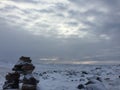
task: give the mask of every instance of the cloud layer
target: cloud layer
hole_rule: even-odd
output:
[[[120,19],[119,21],[120,13],[120,1],[118,0],[63,0],[11,0],[4,0],[0,2],[0,42],[2,43],[0,47],[1,49],[1,57],[6,56],[7,53],[9,58],[10,57],[14,57],[14,53],[15,55],[17,53],[16,57],[17,56],[21,55],[19,54],[32,55],[32,57],[51,58],[57,58],[55,57],[65,60],[79,60],[99,60],[97,61],[104,60],[119,60],[120,58],[120,47],[119,49],[120,44],[119,40],[120,36]]]

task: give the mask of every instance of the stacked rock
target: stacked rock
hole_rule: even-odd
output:
[[[16,72],[12,72],[14,73],[8,73],[5,78],[6,78],[6,80],[3,86],[3,90],[16,89],[20,88],[19,87],[19,82],[20,74]]]
[[[32,73],[35,68],[35,66],[31,63],[32,59],[31,61],[30,57],[26,57],[22,56],[23,57],[20,57],[19,61],[15,64],[12,70],[14,71],[14,73],[10,73],[7,75],[6,76],[6,80],[7,80],[4,85],[3,88],[3,90],[8,89],[6,88],[13,89],[15,86],[15,88],[19,88],[19,82],[20,80],[19,81],[20,76],[20,75],[24,75],[23,81],[22,79],[21,82],[23,83],[22,86],[22,90],[37,90],[37,84],[39,81],[34,78],[32,74]],[[17,75],[16,75],[16,79],[15,80],[14,74],[15,74],[18,74],[19,76],[18,78]],[[13,77],[10,75],[13,74]],[[13,82],[12,84],[10,83]]]
[[[33,77],[32,73],[35,68],[35,67],[31,62],[33,61],[29,58],[31,57],[26,57],[22,56],[14,67],[13,70],[19,72],[19,73],[24,75],[24,77],[22,81],[23,82],[22,89],[23,90],[36,90],[37,88],[37,86],[38,80],[37,80]]]
[[[23,56],[19,58],[19,60],[13,68],[12,70],[20,73],[20,74],[24,74],[25,72],[24,68],[22,68],[28,65],[30,65],[34,67],[35,68],[32,64],[31,61],[33,61],[29,58],[31,57],[25,57]]]

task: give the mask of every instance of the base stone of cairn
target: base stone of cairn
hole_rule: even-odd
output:
[[[37,88],[37,86],[38,80],[35,79],[32,74],[27,74],[26,76],[25,74],[23,81],[22,90],[36,90]]]
[[[11,73],[10,73],[6,75],[6,80],[3,86],[3,90],[7,90],[8,88],[8,90],[12,89],[10,90],[14,89],[12,90],[17,89],[19,90],[20,75],[24,75],[24,76],[23,80],[20,81],[24,84],[22,84],[22,89],[20,90],[37,90],[37,84],[39,81],[35,79],[33,75],[32,74],[32,73],[35,68],[35,67],[31,62],[33,61],[29,58],[31,57],[27,57],[21,56],[23,57],[20,57],[19,61],[15,64],[12,70],[15,72]]]
[[[6,80],[3,86],[3,90],[16,89],[20,88],[19,87],[19,82],[20,74],[16,72],[12,72],[14,73],[8,73],[5,78],[6,78]]]

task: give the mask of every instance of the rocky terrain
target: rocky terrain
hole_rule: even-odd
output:
[[[120,90],[120,65],[74,65],[56,64],[39,64],[41,65],[36,64],[36,68],[33,73],[34,77],[35,77],[40,81],[38,85],[38,90]],[[0,64],[0,89],[2,90],[2,87],[5,80],[4,78],[5,74],[9,71],[9,67],[12,67],[12,64],[7,65]]]

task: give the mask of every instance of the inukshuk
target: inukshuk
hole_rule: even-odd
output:
[[[8,89],[19,89],[19,83],[20,79],[19,81],[20,75],[24,75],[24,76],[23,80],[20,81],[24,84],[22,84],[22,89],[20,90],[37,90],[37,86],[38,80],[37,80],[34,78],[32,73],[35,68],[31,62],[32,60],[31,61],[30,57],[26,57],[22,56],[16,64],[16,66],[15,64],[12,70],[15,72],[11,73],[10,73],[7,75],[6,76],[6,81],[3,87],[3,90]],[[18,78],[17,76],[15,80],[14,74],[17,74],[18,74]],[[13,77],[9,75],[11,75],[12,73],[13,75]],[[8,78],[7,79],[8,76],[10,77]]]

